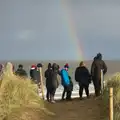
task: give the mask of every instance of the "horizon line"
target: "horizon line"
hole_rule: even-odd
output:
[[[10,59],[12,60],[8,59],[10,60],[0,60],[0,62],[8,62],[12,61],[10,62],[15,61],[38,61],[42,62],[49,61],[83,61],[81,60],[56,60],[58,59],[54,60],[56,59],[50,60],[42,60],[38,59],[40,60],[36,59],[27,59],[29,60],[25,59],[18,59],[20,60],[16,59]],[[120,59],[104,59],[102,60],[109,61],[120,61]],[[87,60],[82,60],[85,61],[93,61],[93,59],[89,59]]]

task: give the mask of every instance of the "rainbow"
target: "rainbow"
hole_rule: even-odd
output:
[[[72,15],[69,8],[68,7],[66,0],[60,0],[60,4],[62,8],[63,18],[63,20],[68,32],[68,36],[70,37],[70,40],[72,43],[76,52],[77,53],[75,53],[77,57],[77,61],[78,59],[79,61],[84,59],[82,52],[83,54],[82,50],[83,51],[82,49],[82,44],[81,46],[80,41],[77,36],[77,33],[74,26],[76,26],[74,24]]]

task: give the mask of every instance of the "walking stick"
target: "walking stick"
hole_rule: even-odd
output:
[[[44,96],[44,87],[43,80],[42,71],[42,67],[40,67],[40,73],[41,85],[41,89],[43,101],[45,99]]]

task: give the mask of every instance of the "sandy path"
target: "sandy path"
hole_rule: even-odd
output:
[[[103,115],[101,111],[102,105],[101,99],[94,100],[96,99],[92,96],[90,97],[92,98],[82,100],[82,101],[78,99],[75,99],[71,101],[68,102],[64,101],[66,102],[61,101],[57,101],[57,103],[55,104],[46,103],[46,106],[50,111],[55,113],[55,116],[46,116],[45,120],[72,120],[103,120]]]

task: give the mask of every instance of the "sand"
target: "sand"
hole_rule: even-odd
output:
[[[47,116],[47,114],[44,118],[44,120],[104,120],[104,116],[102,110],[102,100],[101,98],[95,99],[92,95],[89,99],[85,98],[82,101],[78,99],[75,99],[71,101],[58,101],[54,104],[48,103],[46,101],[45,107],[49,109],[49,110],[55,114],[55,116]]]

